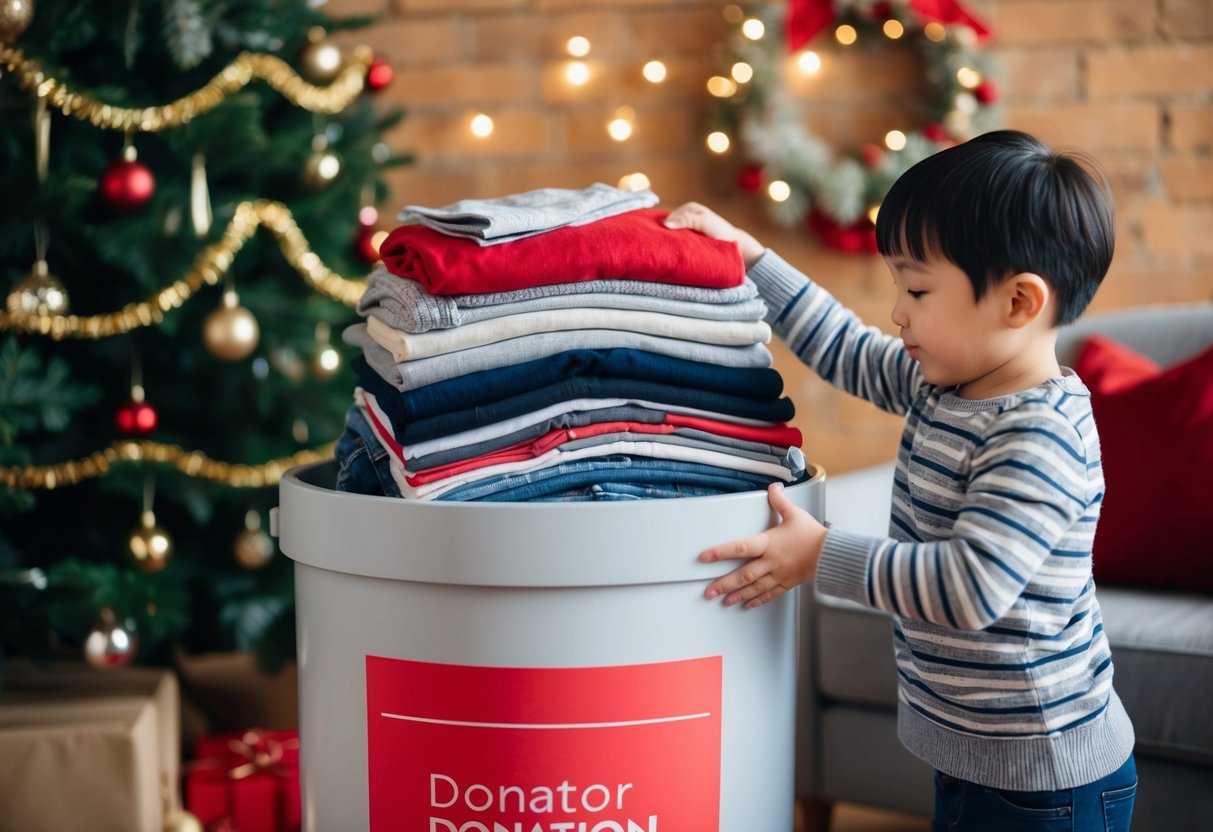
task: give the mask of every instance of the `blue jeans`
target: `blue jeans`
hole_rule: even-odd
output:
[[[345,430],[335,446],[334,456],[338,464],[338,474],[335,485],[336,490],[368,495],[378,495],[400,497],[402,493],[390,473],[389,453],[376,436],[373,429],[357,405],[352,405],[346,413]]]
[[[1107,832],[1129,832],[1137,786],[1135,759],[1131,754],[1127,761],[1115,772],[1093,783],[1079,787],[1054,791],[1021,792],[1001,790],[987,787],[935,772],[935,812],[931,832]]]
[[[635,486],[658,485],[652,496],[663,492],[668,495],[672,487],[703,489],[711,489],[714,494],[764,489],[772,481],[770,477],[697,463],[614,455],[559,464],[533,471],[489,477],[459,486],[437,498],[442,501],[464,501],[521,502],[538,501],[575,490],[608,483],[629,483]]]

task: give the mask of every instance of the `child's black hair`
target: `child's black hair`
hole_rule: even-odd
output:
[[[1023,271],[1038,274],[1050,284],[1056,297],[1056,326],[1074,321],[1087,306],[1110,266],[1114,248],[1114,225],[1109,185],[1100,167],[1087,156],[1070,152],[1055,152],[1027,133],[1007,130],[988,133],[939,152],[915,164],[895,182],[880,207],[876,228],[878,248],[883,256],[904,255],[920,261],[940,256],[967,273],[977,299],[999,281]]]

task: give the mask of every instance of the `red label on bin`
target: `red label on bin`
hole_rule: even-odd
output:
[[[722,657],[717,656],[654,664],[572,668],[509,668],[448,665],[370,656],[366,659],[370,825],[371,832],[700,832],[719,828]]]

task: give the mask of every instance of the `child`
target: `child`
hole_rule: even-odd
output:
[[[1113,667],[1091,576],[1091,547],[1104,488],[1098,440],[1087,389],[1055,356],[1056,331],[1084,310],[1111,264],[1114,230],[1107,185],[1096,167],[1075,154],[1055,153],[1027,134],[1001,130],[940,152],[913,166],[895,183],[881,206],[876,228],[879,247],[898,291],[891,314],[899,339],[865,326],[836,300],[753,238],[704,207],[690,202],[671,212],[666,225],[735,241],[770,310],[767,319],[795,353],[826,380],[906,419],[896,467],[889,538],[870,538],[824,526],[771,485],[768,499],[783,521],[769,531],[705,550],[699,560],[745,559],[749,562],[709,585],[705,596],[753,608],[815,577],[818,591],[881,609],[894,615],[894,645],[899,677],[899,735],[905,747],[937,769],[934,830],[1128,829],[1136,791],[1132,724],[1112,686]]]

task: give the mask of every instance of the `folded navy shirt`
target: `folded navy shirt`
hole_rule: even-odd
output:
[[[372,392],[382,404],[389,398],[399,403],[403,422],[415,421],[504,399],[576,377],[607,377],[652,382],[721,393],[759,400],[779,398],[783,390],[783,381],[779,371],[768,367],[726,367],[627,348],[570,350],[540,359],[467,374],[402,392],[387,384],[361,355],[350,361],[361,385]]]
[[[397,441],[406,447],[410,444],[453,434],[528,414],[563,402],[581,399],[621,400],[652,403],[658,407],[689,408],[722,416],[767,422],[787,422],[795,413],[790,398],[754,399],[736,395],[629,378],[573,377],[505,398],[420,419],[410,419],[403,405],[402,394],[374,372],[358,380],[375,398],[392,424],[393,434]]]

